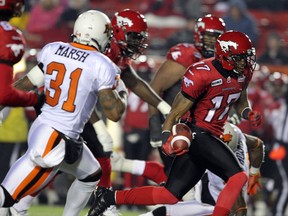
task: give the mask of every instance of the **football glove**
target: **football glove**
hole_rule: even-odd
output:
[[[101,144],[106,155],[110,157],[111,154],[113,150],[113,140],[110,134],[107,129],[106,124],[102,121],[104,120],[100,120],[96,122],[93,125],[95,131],[98,139]]]
[[[42,110],[41,112],[41,109],[45,102],[46,97],[44,91],[42,90],[34,89],[34,91],[37,95],[38,99],[35,105],[33,105],[34,108],[37,116],[41,114]]]
[[[171,140],[172,142],[173,137],[170,132],[163,132],[162,135],[162,142],[165,144],[162,144],[162,152],[166,155],[171,157],[178,156],[179,156],[187,152],[189,151],[186,149],[178,148],[177,150],[173,149],[171,145]]]
[[[270,159],[275,160],[282,160],[286,157],[287,153],[285,147],[281,145],[274,145],[272,149],[269,154]]]
[[[258,174],[250,174],[249,177],[247,190],[247,194],[250,195],[255,195],[257,192],[257,190],[262,189],[262,186],[260,182],[260,177],[261,177],[260,173],[256,173]]]
[[[250,111],[248,114],[248,119],[250,123],[254,126],[258,127],[259,126],[263,123],[263,117],[259,112],[255,111]]]

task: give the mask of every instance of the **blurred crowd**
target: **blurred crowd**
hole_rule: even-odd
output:
[[[144,14],[148,22],[149,46],[144,56],[140,57],[134,64],[135,70],[145,80],[149,82],[160,65],[164,60],[164,56],[171,46],[181,42],[192,43],[195,24],[196,19],[209,13],[222,17],[226,24],[227,30],[232,29],[242,31],[250,37],[256,48],[258,65],[249,88],[249,98],[253,107],[265,116],[265,124],[259,129],[242,122],[238,125],[244,133],[251,134],[261,138],[264,142],[266,147],[265,161],[261,169],[263,179],[262,183],[263,189],[250,202],[250,211],[254,211],[254,215],[265,216],[265,211],[273,211],[282,200],[285,207],[288,201],[288,107],[288,26],[281,23],[288,19],[288,1],[279,1],[265,0],[261,1],[245,0],[212,1],[204,0],[147,0],[139,2],[134,0],[43,0],[26,0],[25,13],[19,18],[12,18],[11,23],[23,31],[27,43],[25,56],[15,69],[15,80],[25,74],[36,61],[37,51],[50,41],[69,41],[75,19],[84,11],[91,9],[101,10],[111,16],[116,12],[125,8],[130,8]],[[149,143],[148,110],[148,105],[131,92],[129,96],[127,110],[119,128],[112,124],[109,129],[121,135],[114,135],[117,150],[123,153],[128,159],[151,160],[160,160],[159,156],[155,154]],[[32,108],[13,108],[0,129],[0,146],[1,152],[8,152],[8,158],[0,156],[1,181],[2,181],[11,163],[17,159],[25,147],[27,135],[30,123],[34,120],[35,114]],[[47,191],[51,190],[55,191],[57,196],[52,199],[44,193],[40,196],[39,201],[45,203],[64,204],[68,186],[73,180],[63,174]],[[113,173],[112,180],[116,188],[128,188],[150,184],[142,177],[136,177],[131,174]]]

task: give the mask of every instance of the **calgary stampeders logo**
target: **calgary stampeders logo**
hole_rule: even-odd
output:
[[[237,49],[238,45],[237,43],[229,40],[230,41],[219,41],[220,46],[223,52],[225,53],[229,51],[231,46],[232,47],[234,47],[232,48]]]
[[[123,16],[116,15],[117,25],[119,27],[126,26],[130,27],[134,25],[133,21],[130,19],[126,17],[121,17]]]
[[[21,54],[24,50],[24,45],[22,44],[7,44],[6,47],[10,48],[16,57]]]

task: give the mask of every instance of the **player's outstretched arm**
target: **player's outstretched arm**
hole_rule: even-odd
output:
[[[168,114],[170,110],[170,106],[164,101],[162,99],[151,87],[148,83],[139,77],[135,71],[130,65],[129,67],[124,70],[126,71],[122,71],[121,78],[124,82],[126,86],[130,89],[138,96],[146,102],[151,105],[157,108],[163,115],[167,115]]]
[[[257,190],[262,188],[260,180],[261,177],[260,168],[264,160],[265,153],[265,147],[263,141],[256,137],[250,135],[244,134],[246,138],[246,142],[248,149],[250,164],[249,176],[248,185],[247,191],[248,195],[255,195],[257,192]]]

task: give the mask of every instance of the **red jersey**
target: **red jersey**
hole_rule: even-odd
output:
[[[207,131],[208,131],[214,135],[219,136],[223,133],[223,127],[228,115],[229,111],[234,103],[238,100],[244,87],[248,83],[249,83],[252,77],[252,73],[246,71],[240,76],[231,75],[226,71],[225,71],[220,73],[215,67],[213,62],[214,58],[210,58],[194,64],[188,68],[182,80],[181,90],[183,95],[195,101],[190,111],[190,115],[192,123]],[[222,74],[226,72],[226,76]]]
[[[149,117],[148,112],[148,104],[131,91],[130,90],[128,95],[127,102],[127,106],[126,113],[123,120],[124,131],[128,132],[133,128],[143,129],[147,129],[149,124],[148,121]]]
[[[10,25],[9,22],[4,21],[0,21],[0,77],[1,75],[0,82],[0,104],[6,106],[29,106],[34,105],[37,101],[37,95],[32,92],[28,92],[20,91],[12,87],[13,79],[13,65],[20,61],[25,51],[25,41],[21,32],[21,31]]]
[[[193,44],[183,43],[181,43],[171,47],[166,56],[166,59],[174,62],[184,66],[186,68],[192,64],[193,64],[203,59],[203,57]],[[181,87],[181,80],[178,81],[180,82],[177,82],[172,86],[164,92],[163,97],[164,100],[171,105],[176,95],[179,91]]]
[[[171,47],[166,56],[166,59],[169,60],[176,62],[182,65],[186,68],[192,64],[193,64],[203,59],[203,56],[193,44],[183,43],[181,43]]]
[[[124,57],[121,52],[120,48],[115,38],[112,38],[111,41],[110,47],[105,53],[106,56],[108,57],[122,70],[126,69],[131,63],[131,59],[127,57]]]
[[[10,25],[9,22],[4,21],[0,21],[0,39],[1,37],[0,44],[0,59],[1,63],[3,62],[7,63],[11,65],[15,64],[20,61],[25,51],[25,41],[21,31]]]

